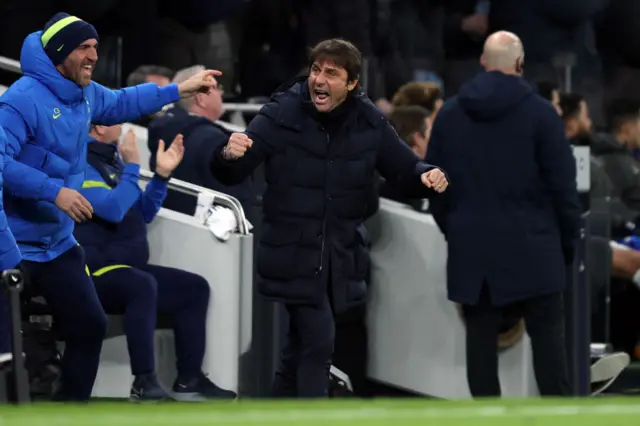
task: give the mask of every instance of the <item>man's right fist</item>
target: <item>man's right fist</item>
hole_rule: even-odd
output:
[[[92,219],[93,209],[88,200],[77,191],[69,188],[63,187],[58,194],[55,201],[56,206],[67,214],[77,223]]]
[[[230,137],[227,144],[223,150],[223,154],[224,158],[229,160],[233,159],[237,159],[243,157],[247,151],[252,146],[253,142],[246,134],[242,133],[233,133]]]

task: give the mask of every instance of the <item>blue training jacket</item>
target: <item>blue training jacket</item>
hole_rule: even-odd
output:
[[[77,190],[81,189],[86,165],[86,141],[91,123],[109,125],[135,120],[158,111],[166,104],[179,100],[178,87],[174,84],[160,88],[156,84],[148,83],[116,91],[108,89],[94,82],[83,88],[59,73],[41,47],[41,30],[26,37],[22,48],[20,61],[24,75],[8,89],[0,99],[0,126],[4,127],[8,141],[5,155],[4,186],[5,209],[10,227],[25,260],[46,262],[54,259],[75,245],[73,220],[55,206],[55,200],[62,186]]]
[[[115,145],[92,141],[89,145],[89,165],[86,170],[85,179],[80,192],[94,207],[94,216],[92,220],[76,225],[75,236],[84,249],[86,256],[86,262],[92,274],[98,274],[106,268],[120,267],[124,265],[136,267],[147,266],[149,254],[146,225],[153,220],[167,195],[167,181],[157,175],[148,183],[144,191],[139,188],[140,164],[122,164]]]
[[[21,255],[12,232],[9,228],[5,212],[3,208],[2,197],[2,185],[4,165],[4,161],[3,157],[6,145],[6,135],[2,127],[0,127],[0,271],[13,268],[21,261]]]

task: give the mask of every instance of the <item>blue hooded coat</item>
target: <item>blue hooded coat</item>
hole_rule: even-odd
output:
[[[178,86],[174,84],[160,88],[152,82],[120,90],[111,90],[93,82],[84,88],[62,76],[45,53],[41,43],[41,31],[31,34],[25,39],[20,58],[23,76],[0,97],[0,127],[4,128],[7,138],[4,174],[4,203],[8,221],[24,259],[39,262],[51,261],[77,244],[73,235],[74,221],[54,204],[61,187],[78,190],[82,187],[86,165],[88,133],[91,123],[113,125],[155,113],[166,104],[179,100]]]

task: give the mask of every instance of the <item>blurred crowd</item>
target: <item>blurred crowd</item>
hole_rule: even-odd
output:
[[[510,30],[522,38],[526,53],[526,79],[551,81],[568,91],[577,89],[589,100],[596,125],[603,125],[603,104],[623,93],[639,99],[640,59],[636,23],[640,17],[640,3],[632,0],[383,0],[184,0],[178,4],[153,0],[103,0],[97,3],[74,0],[4,0],[0,6],[0,55],[18,59],[21,39],[38,28],[57,10],[65,10],[95,24],[101,35],[101,58],[97,79],[110,86],[124,85],[128,76],[141,65],[154,64],[175,71],[198,63],[225,71],[220,83],[226,88],[226,99],[264,97],[305,68],[307,47],[324,38],[342,37],[352,41],[366,57],[366,71],[361,78],[370,96],[383,108],[402,84],[412,81],[438,82],[446,98],[455,93],[461,83],[479,70],[478,59],[486,35],[497,30]]]

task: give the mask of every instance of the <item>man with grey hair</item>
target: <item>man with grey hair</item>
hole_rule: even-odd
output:
[[[562,295],[579,232],[580,205],[578,199],[575,162],[561,120],[551,104],[536,94],[521,77],[524,69],[524,48],[519,38],[510,32],[497,32],[487,38],[480,62],[485,70],[462,87],[458,94],[443,106],[433,125],[426,161],[446,169],[453,184],[442,196],[431,200],[431,211],[448,244],[447,278],[449,300],[461,304],[466,323],[467,377],[472,397],[499,396],[501,392],[498,374],[498,333],[504,312],[523,316],[531,340],[536,381],[541,395],[565,395],[569,393],[565,353],[564,317]]]
[[[192,100],[185,102],[180,101],[167,111],[164,116],[153,121],[149,127],[148,145],[151,152],[156,153],[159,140],[170,141],[178,134],[183,134],[185,150],[184,159],[174,172],[173,177],[201,186],[231,195],[239,200],[251,221],[251,209],[253,205],[253,187],[251,177],[238,185],[229,186],[221,184],[211,173],[209,163],[215,149],[227,142],[230,133],[216,122],[224,111],[222,96],[224,92],[216,80],[212,93],[195,96]],[[196,198],[187,194],[170,191],[164,202],[163,207],[190,215],[194,214],[196,206]],[[175,76],[173,82],[178,84],[201,72],[205,67],[198,65],[178,71]],[[155,169],[155,155],[150,158],[151,171]]]

